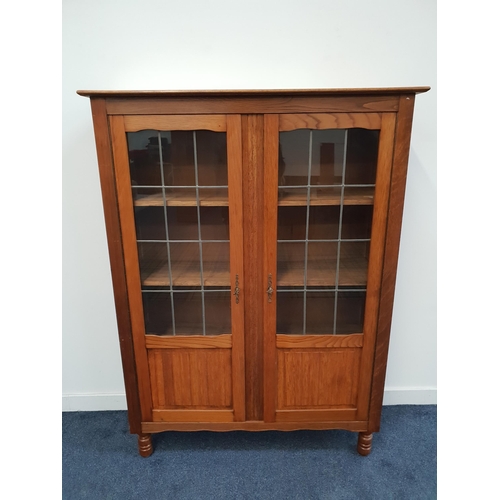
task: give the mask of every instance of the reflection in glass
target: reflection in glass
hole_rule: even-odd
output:
[[[198,131],[165,131],[160,133],[153,130],[143,130],[143,131],[127,133],[130,165],[131,186],[197,186],[196,179],[198,175],[198,186],[227,186],[227,169],[226,132]]]
[[[302,129],[288,132],[280,132],[280,140],[281,162],[282,166],[278,182],[280,186],[308,185],[308,167],[311,163],[310,180],[310,185],[328,185],[341,184],[342,176],[343,154],[345,147],[345,130],[314,130],[312,134],[310,130]]]
[[[129,152],[130,174],[132,186],[162,186],[160,154],[158,131],[150,130],[144,130],[139,132],[127,133],[128,148]],[[162,153],[166,157],[168,157],[168,141],[165,140]]]
[[[378,152],[379,134],[379,130],[353,129],[349,129],[347,136],[346,167],[345,174],[345,184],[375,184]]]

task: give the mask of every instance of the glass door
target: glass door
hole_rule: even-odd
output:
[[[267,127],[271,131],[266,144],[268,164],[266,181],[272,184],[275,194],[266,213],[271,214],[266,221],[268,245],[267,276],[266,335],[268,350],[265,354],[268,366],[265,379],[272,380],[274,393],[266,398],[265,416],[267,420],[290,420],[307,418],[307,409],[316,410],[316,420],[332,420],[360,418],[361,381],[367,376],[371,362],[369,352],[374,341],[376,314],[376,291],[380,281],[381,265],[380,248],[383,243],[384,210],[392,157],[387,150],[393,135],[393,119],[378,114],[347,117],[341,114],[318,115],[283,115],[267,118]]]
[[[135,224],[141,279],[141,289],[146,335],[175,336],[198,335],[222,335],[231,333],[231,307],[229,241],[229,222],[226,133],[205,130],[189,131],[169,131],[144,130],[127,133],[132,193],[134,205]]]
[[[127,178],[131,212],[121,206],[122,226],[128,228],[124,241],[131,300],[131,313],[135,318],[134,337],[143,347],[145,387],[149,382],[153,421],[230,421],[243,419],[244,402],[241,398],[241,364],[243,303],[242,298],[243,283],[240,232],[236,230],[241,218],[241,147],[237,117],[220,116],[172,116],[134,116],[114,119],[116,129],[123,124],[125,151],[119,151],[120,144],[115,146],[116,154],[127,158],[127,162],[116,162],[123,171],[116,177]],[[237,174],[228,176],[229,167]]]

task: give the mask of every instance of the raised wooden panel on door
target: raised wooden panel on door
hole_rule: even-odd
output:
[[[310,349],[304,350],[297,348],[295,349],[279,349],[277,353],[278,374],[277,381],[277,410],[292,409],[301,409],[354,408],[357,401],[357,390],[359,373],[360,349],[355,348],[335,349]]]
[[[153,409],[227,409],[232,407],[231,356],[231,349],[152,349],[148,351],[153,403]]]

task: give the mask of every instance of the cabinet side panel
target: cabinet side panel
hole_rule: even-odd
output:
[[[135,363],[133,343],[128,302],[124,260],[121,241],[121,236],[113,162],[106,110],[106,103],[104,99],[91,99],[91,106],[99,169],[107,236],[108,248],[112,277],[116,313],[127,403],[130,432],[137,434],[141,433],[141,416],[138,392],[138,384]]]
[[[119,208],[125,270],[128,293],[128,299],[130,306],[130,317],[134,346],[134,350],[142,420],[151,420],[151,408],[152,404],[149,372],[146,352],[144,319],[141,290],[141,284],[134,217],[134,211],[131,190],[128,151],[123,116],[112,116],[110,120],[110,125],[116,182],[117,199]]]
[[[263,205],[264,199],[262,190],[263,182],[263,116],[259,115],[242,116],[243,182],[243,205],[245,209],[243,216],[243,231],[245,235],[244,250],[245,302],[245,311],[252,311],[252,314],[245,314],[245,367],[246,389],[246,420],[263,420],[263,369],[262,338],[263,322],[262,295],[266,292],[262,288],[262,282],[263,236],[262,232],[263,222]]]
[[[378,316],[385,243],[391,174],[393,159],[393,148],[396,118],[394,113],[386,113],[382,117],[378,155],[376,184],[370,249],[370,260],[368,268],[367,291],[365,311],[364,330],[365,336],[362,357],[362,364],[358,408],[358,420],[368,420],[369,403],[371,388],[371,379],[373,371],[374,350],[376,341]]]
[[[386,244],[384,259],[380,299],[380,306],[373,372],[372,391],[370,400],[369,423],[368,432],[377,432],[380,427],[380,415],[382,406],[392,314],[401,228],[408,162],[414,102],[415,95],[404,95],[400,97],[399,111],[397,115],[394,152],[387,223]]]

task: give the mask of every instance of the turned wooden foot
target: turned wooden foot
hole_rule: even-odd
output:
[[[152,441],[151,438],[151,434],[141,434],[138,436],[138,440],[139,452],[142,457],[147,457],[151,455],[153,451]]]
[[[371,451],[372,439],[373,435],[372,433],[364,432],[359,432],[358,437],[358,439],[357,450],[360,455],[365,456],[369,455]]]

